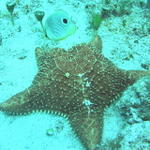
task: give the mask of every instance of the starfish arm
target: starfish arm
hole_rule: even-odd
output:
[[[94,150],[99,146],[101,138],[102,133],[103,121],[103,112],[99,113],[101,112],[96,111],[94,112],[83,111],[79,112],[73,113],[69,116],[70,123],[75,132],[84,146],[85,146],[86,150]]]
[[[55,97],[57,96],[53,96],[57,93],[54,93],[55,89],[54,87],[53,86],[53,81],[52,83],[50,79],[48,80],[42,73],[42,80],[40,76],[41,76],[40,73],[38,73],[35,78],[30,87],[23,91],[11,97],[11,98],[4,102],[0,104],[0,110],[5,112],[8,114],[16,115],[30,113],[34,111],[43,111],[60,112],[62,107],[58,107],[60,102]],[[54,90],[52,89],[54,88]],[[51,88],[48,88],[49,87]]]
[[[145,76],[150,76],[150,71],[146,71],[134,70],[130,70],[126,72],[129,77],[130,78],[135,81],[140,79],[141,78]]]
[[[115,100],[119,98],[124,91],[125,90],[130,86],[136,82],[136,81],[142,77],[146,76],[150,76],[150,71],[142,71],[136,70],[128,71],[121,69],[117,68],[113,63],[102,55],[99,55],[97,59],[98,60],[97,62],[94,66],[93,71],[88,74],[88,77],[91,77],[91,79],[89,78],[91,84],[90,88],[89,86],[91,92],[89,93],[90,98],[88,98],[94,102],[94,103],[97,101],[94,101],[98,99],[100,100],[96,103],[99,103],[99,107],[103,103],[108,106],[109,105]]]
[[[35,107],[33,106],[35,105],[31,104],[29,98],[31,99],[30,94],[31,96],[31,93],[33,94],[33,91],[31,92],[31,88],[30,87],[25,90],[11,97],[11,98],[4,102],[0,104],[0,110],[6,112],[7,114],[16,115],[20,114],[24,114],[31,111],[31,108]]]
[[[11,98],[4,102],[0,104],[0,110],[6,112],[7,114],[11,114],[16,115],[29,113],[36,110],[46,110],[48,106],[47,105],[47,100],[46,98],[52,96],[50,95],[51,93],[45,90],[47,90],[46,88],[47,82],[43,82],[45,81],[43,79],[40,83],[40,74],[37,74],[33,82],[32,81],[32,85],[23,91],[11,97]],[[47,93],[47,97],[46,96]]]

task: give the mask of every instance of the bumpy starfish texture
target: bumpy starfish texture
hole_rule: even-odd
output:
[[[25,90],[19,93],[12,97],[7,101],[0,104],[0,110],[12,115],[23,114],[29,113],[38,110],[46,111],[51,113],[55,112],[66,115],[69,120],[72,127],[77,135],[84,146],[86,150],[96,150],[101,140],[103,124],[103,115],[104,109],[110,105],[113,101],[113,100],[117,99],[126,88],[131,85],[137,80],[142,77],[150,74],[150,72],[142,71],[128,71],[122,70],[118,68],[110,61],[102,55],[102,43],[100,37],[96,36],[90,43],[86,44],[82,44],[72,47],[70,50],[66,51],[63,49],[57,48],[50,50],[45,51],[39,48],[36,48],[36,53],[35,53],[39,70],[33,81],[31,86]]]

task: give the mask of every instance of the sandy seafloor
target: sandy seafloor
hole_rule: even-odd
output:
[[[13,27],[10,20],[10,15],[5,7],[6,0],[1,0],[0,3],[0,102],[2,102],[31,85],[33,79],[37,72],[37,67],[34,52],[36,47],[41,47],[46,49],[56,47],[62,47],[66,49],[83,42],[88,42],[92,36],[92,31],[89,24],[89,18],[91,11],[101,12],[104,8],[108,12],[108,16],[102,23],[98,32],[103,41],[103,54],[116,64],[120,68],[128,70],[150,70],[150,10],[146,6],[146,0],[121,0],[115,1],[111,0],[107,0],[108,4],[107,5],[105,0],[88,0],[90,1],[80,0],[73,1],[69,0],[17,0],[17,5],[14,10],[14,20],[15,24]],[[65,118],[53,115],[41,113],[40,112],[24,116],[8,116],[0,111],[0,150],[83,150],[83,148],[78,140],[74,135],[68,122]],[[133,108],[132,104],[138,104],[139,108],[146,109],[143,104],[145,100],[149,105],[150,101],[150,81],[147,79],[141,79],[126,91],[116,104],[107,109],[104,116],[104,131],[103,136],[104,146],[106,150],[150,150],[150,120],[143,121],[138,113],[138,109]],[[43,21],[44,22],[46,17],[60,8],[61,9],[68,12],[76,23],[78,29],[73,35],[62,41],[58,42],[51,41],[44,37],[39,22],[35,19],[34,14],[35,10],[43,10],[46,14]],[[49,130],[51,135],[47,135],[47,130]],[[150,112],[145,112],[147,116],[149,116]],[[137,92],[140,96],[136,96]]]

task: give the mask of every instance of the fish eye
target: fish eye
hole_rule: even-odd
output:
[[[63,23],[66,24],[68,23],[68,20],[65,18],[63,18]]]

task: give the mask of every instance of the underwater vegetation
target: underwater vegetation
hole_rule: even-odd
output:
[[[14,26],[14,19],[13,12],[16,5],[16,2],[14,1],[8,1],[6,4],[7,9],[9,12],[11,16],[11,21]]]
[[[94,30],[98,30],[100,26],[100,24],[101,24],[103,20],[102,16],[98,13],[93,13],[91,16],[91,25]]]
[[[45,36],[46,38],[47,36],[47,34],[43,25],[42,19],[43,20],[45,14],[44,11],[36,11],[35,14],[36,19],[39,21],[42,28],[43,32]]]

